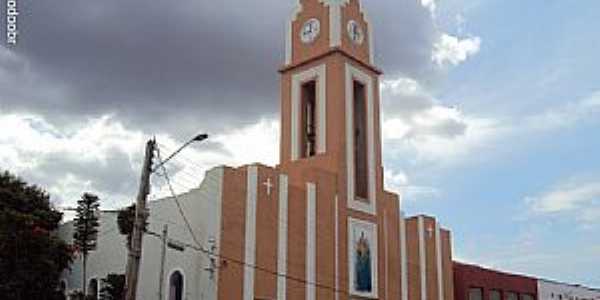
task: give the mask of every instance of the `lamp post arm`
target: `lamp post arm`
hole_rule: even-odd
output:
[[[188,146],[192,143],[197,142],[204,140],[209,137],[205,134],[201,134],[190,140],[184,144],[178,149],[170,155],[167,158],[160,162],[160,164],[153,168],[151,172],[153,173],[155,172],[170,160]]]

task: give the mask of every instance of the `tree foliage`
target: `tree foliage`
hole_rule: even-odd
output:
[[[74,220],[74,226],[75,230],[73,236],[74,240],[74,244],[77,248],[84,256],[97,248],[97,238],[99,223],[99,198],[95,195],[88,193],[84,193],[78,203],[76,210],[76,217]]]
[[[119,300],[123,299],[124,295],[125,281],[125,274],[108,274],[106,278],[102,279],[103,286],[100,292],[100,300]]]
[[[49,195],[42,189],[34,185],[30,185],[19,178],[4,171],[0,176],[0,295],[7,299],[54,299],[60,275],[69,265],[72,261],[72,249],[54,234],[62,218],[62,213],[52,207]]]
[[[89,253],[97,248],[97,240],[98,234],[100,206],[99,199],[97,196],[89,193],[84,193],[78,203],[76,210],[76,217],[74,220],[74,244],[78,251],[82,253],[83,259],[83,291],[85,295],[86,293],[87,279],[86,281],[87,258]]]
[[[126,240],[128,250],[131,248],[131,238],[133,231],[135,219],[136,204],[132,204],[131,206],[121,209],[119,212],[117,220],[119,230],[122,235],[126,235]],[[146,220],[144,227],[144,231],[146,230],[148,223]]]

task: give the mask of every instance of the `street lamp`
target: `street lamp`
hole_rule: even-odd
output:
[[[189,145],[195,142],[200,142],[208,138],[208,134],[199,134],[185,143],[178,149],[170,155],[158,165],[152,169],[152,173],[153,173],[165,164],[176,155]]]
[[[136,203],[136,212],[134,225],[131,240],[131,245],[129,252],[126,270],[126,284],[125,286],[126,300],[136,300],[136,295],[140,262],[142,250],[142,242],[143,230],[147,215],[146,208],[147,197],[150,189],[150,180],[151,172],[152,174],[185,148],[192,143],[202,141],[208,138],[208,134],[199,134],[184,144],[165,160],[160,162],[161,163],[152,169],[152,160],[156,147],[156,143],[155,139],[147,141],[144,163],[142,171],[140,186]]]

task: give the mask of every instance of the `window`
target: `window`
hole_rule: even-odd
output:
[[[491,290],[489,295],[489,299],[492,300],[501,300],[501,292],[498,290]]]
[[[534,300],[534,297],[532,295],[528,294],[521,294],[521,300]]]
[[[367,148],[368,139],[367,138],[367,116],[366,112],[367,108],[365,86],[357,81],[354,81],[353,92],[354,97],[353,102],[354,141],[354,160],[355,172],[354,177],[355,181],[355,196],[360,199],[368,199],[368,171]]]
[[[470,288],[469,291],[469,300],[483,300],[483,289],[479,288]]]
[[[183,300],[183,296],[184,278],[181,272],[180,271],[176,271],[171,274],[171,275],[169,279],[169,300]]]
[[[301,103],[302,119],[302,126],[301,130],[302,134],[302,138],[301,145],[302,149],[301,154],[303,158],[314,156],[316,153],[316,142],[317,138],[316,127],[316,81],[310,81],[302,85],[302,99]]]
[[[94,300],[98,299],[98,280],[95,278],[94,278],[89,281],[87,292],[88,297],[89,297]]]
[[[506,292],[506,298],[504,299],[509,300],[518,300],[518,296],[517,293],[512,292],[508,292],[507,294]]]

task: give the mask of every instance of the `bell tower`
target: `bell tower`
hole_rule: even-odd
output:
[[[349,208],[376,215],[376,200],[383,192],[381,156],[379,93],[379,77],[381,73],[373,64],[373,40],[371,26],[359,0],[300,0],[289,22],[286,43],[285,63],[281,70],[281,143],[280,147],[281,167],[285,169],[317,168],[337,175],[339,188],[348,199]]]

